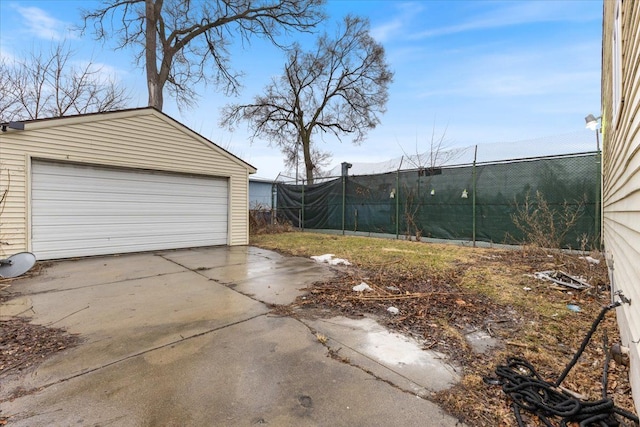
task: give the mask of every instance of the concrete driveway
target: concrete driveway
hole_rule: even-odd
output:
[[[286,317],[273,314],[273,304],[288,304],[305,291],[304,286],[334,274],[326,267],[307,259],[282,256],[274,252],[250,247],[217,247],[93,258],[56,262],[37,277],[17,280],[9,290],[17,296],[0,306],[2,316],[20,315],[30,317],[34,323],[59,327],[81,335],[83,342],[77,347],[60,352],[21,378],[1,378],[0,401],[3,416],[10,416],[10,426],[245,426],[266,424],[274,426],[454,426],[459,424],[423,396],[451,386],[459,379],[455,368],[445,363],[440,355],[421,350],[418,342],[385,330],[372,319]],[[38,390],[10,401],[6,398],[18,387]],[[330,352],[343,359],[329,358]]]

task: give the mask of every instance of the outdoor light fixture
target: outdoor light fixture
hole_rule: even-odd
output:
[[[464,189],[462,192],[461,198],[466,199],[468,198],[468,193],[467,189]]]
[[[600,145],[598,131],[597,132],[599,122],[602,118],[602,116],[595,117],[593,114],[590,114],[585,117],[586,127],[588,129],[596,132],[597,151],[601,150],[600,149]]]
[[[432,189],[430,193],[431,196],[435,196],[435,189]]]
[[[597,128],[599,116],[597,119],[593,114],[589,114],[589,115],[585,117],[586,127],[586,128],[595,131]]]

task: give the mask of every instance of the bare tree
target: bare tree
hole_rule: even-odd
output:
[[[375,128],[380,121],[378,115],[384,113],[393,74],[386,63],[383,47],[369,35],[369,21],[360,17],[347,16],[334,39],[325,34],[317,39],[315,50],[304,53],[298,44],[290,51],[283,75],[266,87],[264,95],[255,97],[254,103],[246,105],[229,105],[224,109],[222,124],[231,127],[241,119],[247,121],[253,130],[253,137],[264,137],[284,150],[285,155],[291,151],[290,145],[301,143],[305,165],[307,181],[313,183],[313,172],[315,167],[312,154],[311,137],[318,132],[329,133],[340,139],[344,135],[350,135],[355,144],[361,143],[369,130]]]
[[[296,184],[298,183],[299,173],[299,166],[300,160],[303,156],[302,147],[299,143],[280,147],[283,155],[284,155],[284,164],[288,172],[290,177],[295,175]],[[315,178],[328,175],[326,168],[329,166],[332,156],[330,152],[321,150],[316,147],[311,147],[311,157],[314,168],[313,171],[313,177]]]
[[[105,41],[111,37],[110,30],[119,38],[117,48],[133,46],[139,49],[136,55],[136,63],[145,65],[150,105],[162,111],[163,105],[163,91],[165,86],[181,108],[194,106],[197,96],[191,87],[200,82],[213,83],[227,93],[238,93],[240,74],[231,69],[229,47],[237,36],[246,44],[252,36],[264,37],[280,47],[277,37],[282,33],[294,30],[309,31],[324,18],[320,7],[325,0],[199,0],[102,0],[102,7],[93,11],[83,11],[84,24],[83,31],[92,22],[97,39]],[[213,64],[212,72],[207,68]]]
[[[16,100],[16,94],[12,87],[12,84],[9,73],[10,69],[5,58],[0,58],[0,120],[2,122],[11,120],[15,116]]]
[[[434,122],[430,137],[426,144],[421,144],[416,137],[415,150],[415,154],[408,154],[403,147],[399,144],[402,151],[403,155],[400,161],[400,166],[405,159],[409,165],[418,170],[418,179],[417,186],[410,186],[405,183],[403,190],[404,197],[403,210],[403,214],[406,225],[405,237],[409,240],[413,235],[418,242],[422,239],[423,227],[419,220],[419,212],[423,208],[424,202],[419,196],[421,186],[431,187],[433,176],[441,173],[440,167],[445,165],[452,161],[461,157],[468,148],[451,148],[446,137],[446,127],[440,135],[437,134]],[[426,180],[422,181],[421,176],[426,176]],[[426,151],[420,151],[426,147]]]
[[[3,121],[57,117],[73,114],[107,111],[123,108],[128,100],[126,90],[109,77],[97,66],[90,61],[81,64],[72,60],[73,52],[62,43],[56,45],[46,54],[41,52],[31,53],[28,57],[15,59],[11,62],[4,60],[0,62],[0,115]]]
[[[415,154],[408,154],[403,147],[399,144],[400,148],[403,153],[403,159],[412,166],[417,169],[428,169],[432,170],[448,163],[461,157],[468,148],[451,148],[446,137],[447,128],[438,136],[434,123],[432,129],[430,138],[427,142],[426,151],[421,152],[422,146],[416,137],[415,150]]]

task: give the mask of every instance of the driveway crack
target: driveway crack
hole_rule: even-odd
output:
[[[410,390],[402,387],[390,380],[382,377],[371,370],[354,362],[347,357],[343,357],[337,353],[344,347],[374,363],[380,367],[391,372],[409,382],[425,392],[430,391],[406,376],[388,367],[365,354],[335,339],[330,337],[321,340],[318,336],[319,332],[299,318],[294,314],[290,314],[286,316],[295,319],[307,328],[311,334],[315,336],[320,344],[327,349],[328,357],[353,367],[362,371],[377,380],[385,383],[398,390],[425,400],[429,400],[424,393],[418,393],[414,390]],[[343,346],[336,350],[329,345],[329,340]]]
[[[250,321],[263,316],[265,316],[269,313],[262,313],[250,317],[201,332],[183,337],[180,334],[180,339],[169,342],[165,344],[144,350],[138,352],[101,365],[73,375],[63,378],[57,380],[44,385],[40,385],[32,389],[33,392],[37,392],[58,384],[93,373],[129,360],[148,354],[152,352],[178,344],[192,339],[201,337],[224,329],[230,327]],[[0,403],[14,399],[10,396],[9,398],[0,399]]]

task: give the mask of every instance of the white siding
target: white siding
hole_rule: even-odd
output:
[[[640,311],[638,307],[640,299],[640,91],[640,9],[636,1],[604,1],[602,100],[603,128],[603,213],[605,251],[609,266],[613,292],[622,291],[626,297],[631,299],[632,305],[625,304],[616,310],[623,344],[631,349],[631,367],[630,378],[636,407],[640,409]],[[615,18],[619,6],[622,12],[617,23]]]
[[[202,175],[227,179],[229,183],[229,220],[227,244],[232,245],[243,245],[248,243],[248,174],[256,171],[251,166],[228,153],[162,113],[150,108],[27,122],[24,131],[9,130],[0,134],[0,188],[9,188],[9,193],[0,217],[0,240],[6,243],[0,246],[0,254],[8,255],[26,250],[31,250],[31,235],[30,177],[31,159],[53,160],[100,165]]]

